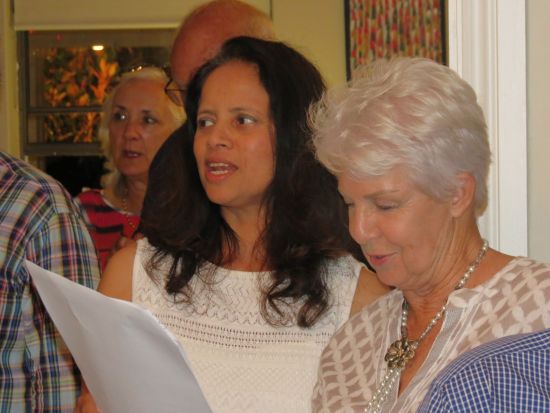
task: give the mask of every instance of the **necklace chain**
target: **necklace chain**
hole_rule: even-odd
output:
[[[123,212],[127,222],[134,232],[137,230],[137,226],[131,221],[130,217],[131,213],[129,211],[127,203],[127,199],[124,195],[121,199]]]
[[[392,343],[385,356],[385,360],[387,363],[387,369],[384,377],[365,408],[364,413],[376,413],[381,411],[382,406],[407,363],[415,356],[415,352],[419,345],[443,316],[447,308],[447,301],[430,321],[424,330],[416,340],[408,340],[407,326],[409,305],[405,299],[402,306],[401,323],[401,338]],[[464,286],[481,262],[488,248],[488,244],[487,240],[483,240],[483,244],[474,261],[468,267],[466,271],[457,284],[454,290],[463,288]]]

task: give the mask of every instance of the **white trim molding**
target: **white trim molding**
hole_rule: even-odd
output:
[[[472,85],[485,112],[493,158],[489,179],[489,204],[486,212],[479,220],[482,235],[488,239],[491,246],[511,255],[527,255],[528,241],[527,168],[526,54],[525,0],[448,0],[448,17],[449,65]]]

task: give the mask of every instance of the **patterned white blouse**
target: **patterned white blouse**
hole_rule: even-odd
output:
[[[196,377],[214,413],[308,413],[311,408],[311,396],[315,382],[320,356],[329,339],[349,317],[352,302],[362,264],[349,256],[327,261],[328,284],[332,299],[330,307],[318,322],[310,328],[301,328],[292,323],[286,326],[276,327],[267,323],[260,313],[260,290],[269,273],[248,272],[222,269],[211,265],[206,270],[213,269],[215,282],[208,286],[195,275],[191,284],[194,291],[192,306],[176,302],[164,289],[164,281],[154,282],[146,273],[144,267],[151,253],[151,247],[145,239],[139,241],[133,272],[133,301],[150,310],[171,333],[175,335],[185,349]],[[164,264],[170,264],[168,259]]]
[[[525,258],[515,258],[489,280],[473,289],[466,288],[454,291],[449,298],[447,310],[442,327],[424,363],[406,389],[398,396],[398,381],[394,386],[383,407],[383,412],[415,412],[422,401],[432,381],[443,368],[460,354],[479,345],[504,336],[541,330],[550,327],[550,266]],[[318,380],[313,397],[313,413],[341,413],[362,412],[385,373],[384,355],[391,343],[400,337],[401,308],[403,296],[399,290],[395,290],[374,302],[352,318],[334,335],[322,355]]]

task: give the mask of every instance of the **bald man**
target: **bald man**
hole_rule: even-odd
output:
[[[214,0],[200,6],[194,10],[183,20],[173,45],[171,55],[171,67],[172,83],[168,89],[178,89],[184,92],[193,75],[200,66],[216,54],[226,40],[239,36],[247,36],[270,40],[276,39],[272,22],[265,13],[246,3],[236,0]]]

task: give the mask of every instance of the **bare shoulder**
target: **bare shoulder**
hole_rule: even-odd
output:
[[[132,277],[134,260],[137,249],[137,243],[133,242],[127,245],[115,253],[109,260],[102,276],[98,287],[98,291],[105,295],[116,298],[122,299],[128,301],[132,301]]]
[[[360,273],[357,286],[352,304],[350,316],[360,311],[362,308],[371,303],[379,297],[389,292],[391,289],[379,281],[375,273],[374,273],[364,266]]]

